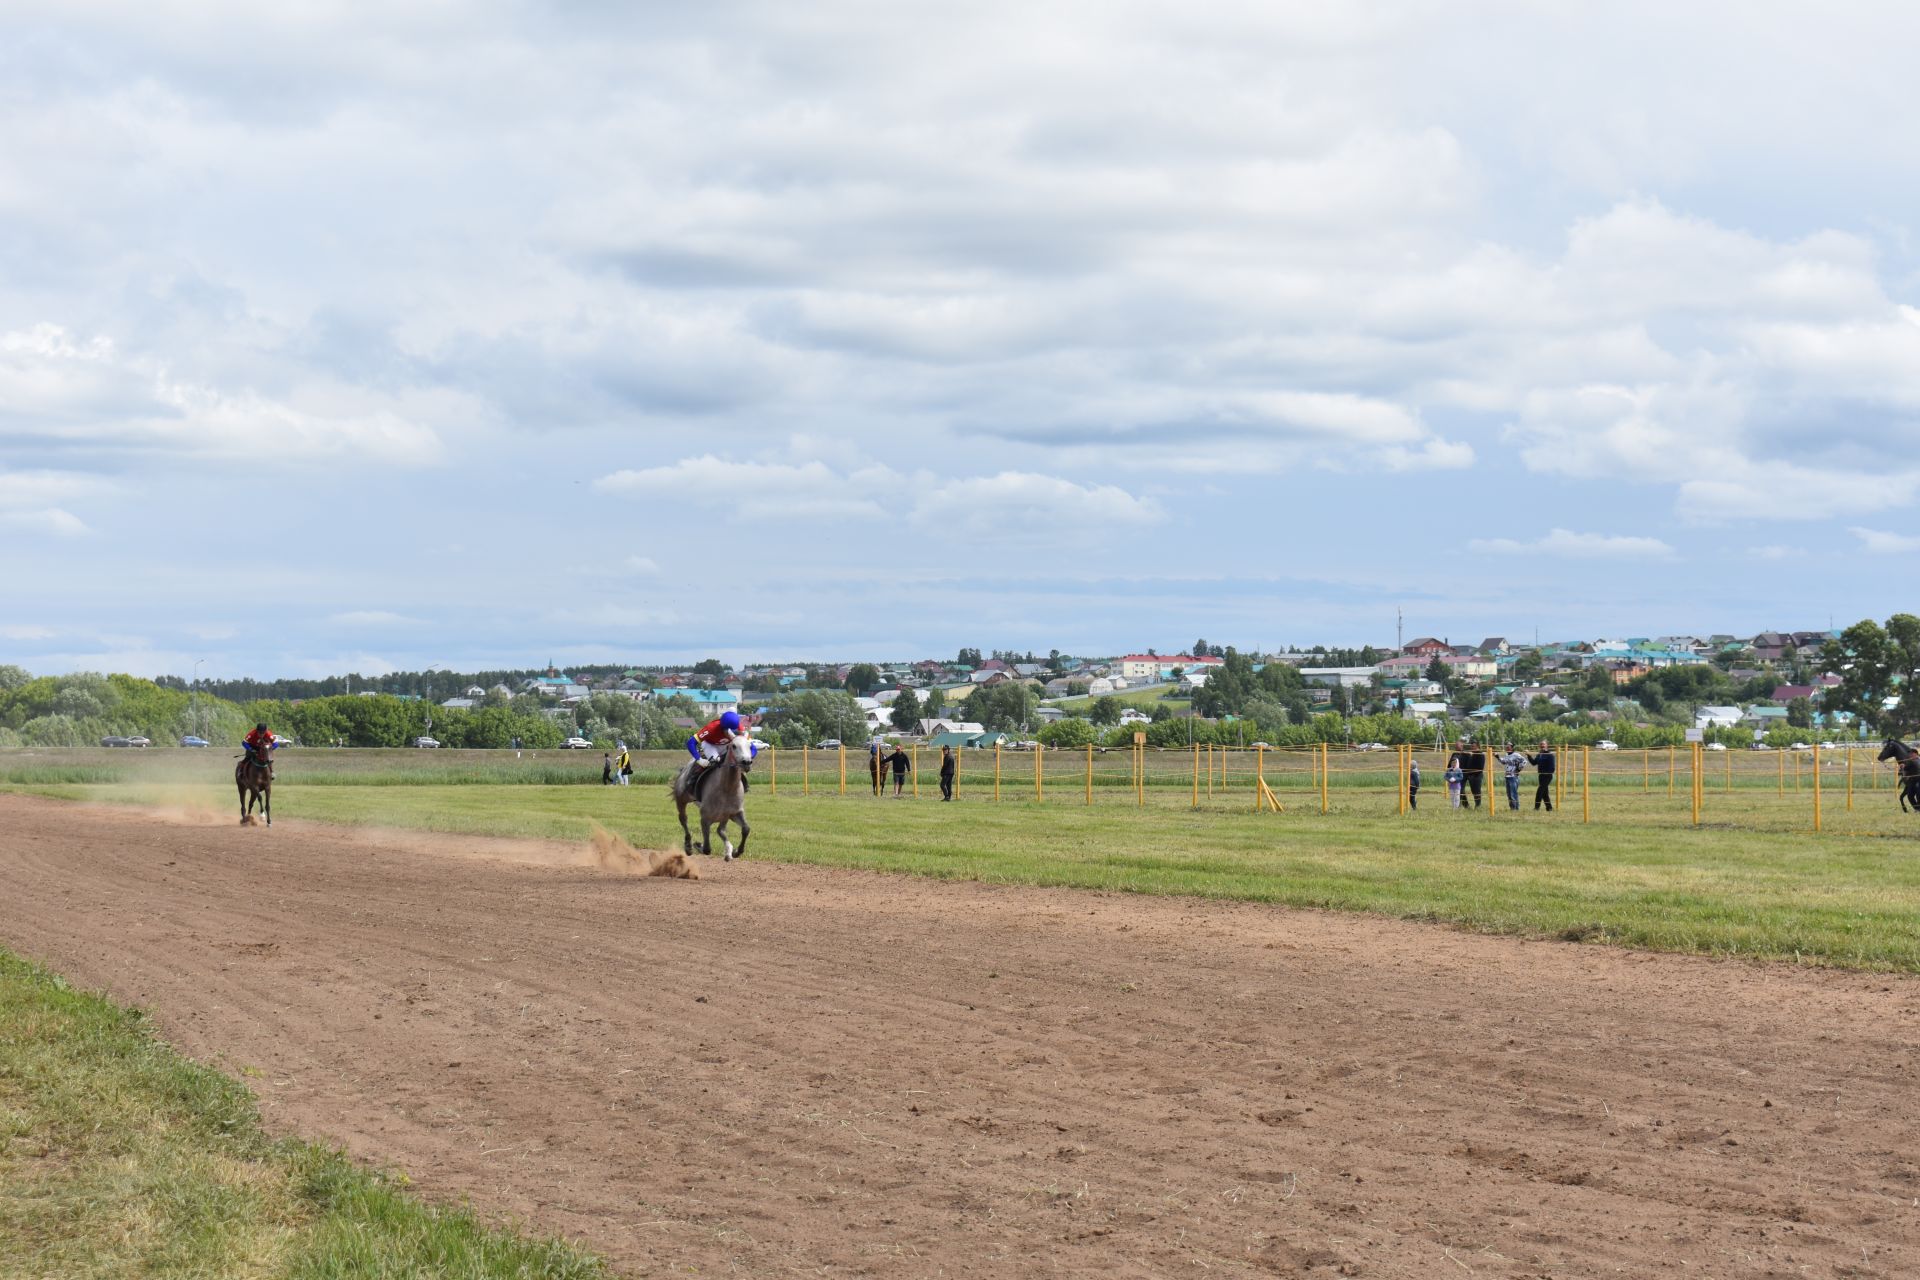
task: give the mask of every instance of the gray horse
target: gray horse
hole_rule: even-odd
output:
[[[734,738],[719,761],[704,768],[691,761],[676,774],[671,789],[683,830],[683,851],[690,856],[694,851],[687,819],[688,804],[698,803],[702,827],[701,853],[711,855],[711,834],[718,829],[726,848],[725,860],[730,861],[743,856],[751,831],[744,812],[746,776],[752,765],[754,743],[744,734]],[[724,828],[728,820],[737,823],[743,839],[737,849],[726,838]]]

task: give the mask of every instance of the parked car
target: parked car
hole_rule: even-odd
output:
[[[141,735],[132,735],[127,738],[126,742],[129,747],[138,748],[144,748],[152,745],[151,740]]]
[[[131,746],[128,738],[120,736],[108,736],[100,739],[100,745],[105,748],[125,748]]]
[[[1386,744],[1378,742],[1366,742],[1359,745],[1356,750],[1373,752],[1377,751],[1381,753],[1390,749]]]
[[[1828,750],[1839,750],[1846,749],[1847,744],[1835,741],[1829,741],[1820,744],[1821,749]]]
[[[816,745],[817,749],[833,749],[841,747],[842,744],[840,740],[828,738],[820,740]]]
[[[416,748],[438,748],[441,744],[436,740],[428,736],[420,736],[413,739],[411,745]]]
[[[1611,740],[1607,740],[1603,739],[1596,744],[1597,749],[1604,751],[1615,751],[1619,750],[1618,744]]]
[[[180,743],[181,747],[198,748],[207,748],[211,744],[206,740],[192,734],[181,738]]]
[[[575,735],[567,738],[561,745],[560,749],[589,750],[594,746],[591,740]]]
[[[1752,749],[1756,751],[1772,751],[1773,749],[1768,743],[1760,742],[1754,744]]]
[[[1722,752],[1728,750],[1724,743],[1717,742],[1706,744],[1705,750],[1709,751]]]
[[[1264,741],[1256,741],[1248,745],[1252,749],[1273,749],[1271,744]]]
[[[1804,742],[1796,742],[1791,745],[1790,749],[1796,751],[1808,751],[1813,749],[1810,745]]]

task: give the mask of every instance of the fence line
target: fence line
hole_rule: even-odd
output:
[[[995,803],[1107,805],[1124,790],[1134,807],[1180,805],[1193,810],[1251,805],[1254,812],[1367,813],[1418,821],[1451,808],[1443,770],[1452,750],[1402,744],[1382,751],[1341,750],[1321,745],[1235,748],[1203,743],[1188,748],[1096,747],[1032,751],[1031,776],[1020,784],[1019,750],[956,748],[953,797]],[[1581,821],[1745,826],[1883,835],[1895,797],[1877,795],[1896,786],[1893,766],[1860,757],[1863,746],[1805,751],[1710,751],[1697,744],[1601,752],[1589,747],[1560,748],[1549,797],[1556,817],[1572,819],[1571,798]],[[764,747],[760,755],[771,793],[848,796],[848,750]],[[1478,806],[1473,804],[1472,777],[1463,785],[1463,808],[1486,811],[1485,820],[1496,824],[1517,811],[1503,790],[1505,766],[1488,747]],[[907,745],[907,794],[919,799],[920,744]],[[891,798],[883,767],[869,793]],[[1870,802],[1880,829],[1869,829],[1860,816]],[[665,752],[634,753],[638,769],[651,757],[675,758]],[[1538,774],[1531,768],[1522,771],[1527,790],[1536,790]],[[814,787],[815,765],[826,768],[827,784]],[[1667,775],[1664,793],[1655,784],[1660,765]],[[1416,767],[1423,781],[1417,794],[1410,785]]]

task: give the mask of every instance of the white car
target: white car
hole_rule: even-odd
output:
[[[1597,749],[1604,751],[1615,751],[1619,750],[1618,744],[1611,740],[1607,740],[1603,739],[1596,744]]]
[[[1724,743],[1716,742],[1707,744],[1704,750],[1718,752],[1725,752],[1727,748]]]
[[[1846,745],[1840,742],[1834,741],[1830,741],[1820,744],[1821,749],[1828,750],[1840,750],[1845,749]]]
[[[426,749],[433,748],[437,748],[441,745],[437,740],[427,736],[420,736],[413,739],[411,743],[412,747]]]
[[[588,739],[575,735],[567,738],[561,745],[561,749],[586,750],[592,749],[593,743]]]
[[[1811,746],[1804,742],[1796,742],[1791,745],[1790,749],[1796,751],[1807,751],[1812,750]]]

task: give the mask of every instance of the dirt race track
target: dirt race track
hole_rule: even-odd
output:
[[[463,1198],[591,1244],[631,1274],[979,1276],[1182,1275],[1894,1277],[1920,1275],[1920,1103],[1914,1091],[1920,985],[1911,979],[1825,973],[1466,935],[1442,928],[1250,906],[958,884],[755,863],[703,863],[699,883],[624,876],[569,846],[282,825],[258,831],[0,795],[0,941],[153,1012],[167,1037],[193,1056],[248,1074],[275,1129],[329,1140],[407,1171],[430,1196]]]

